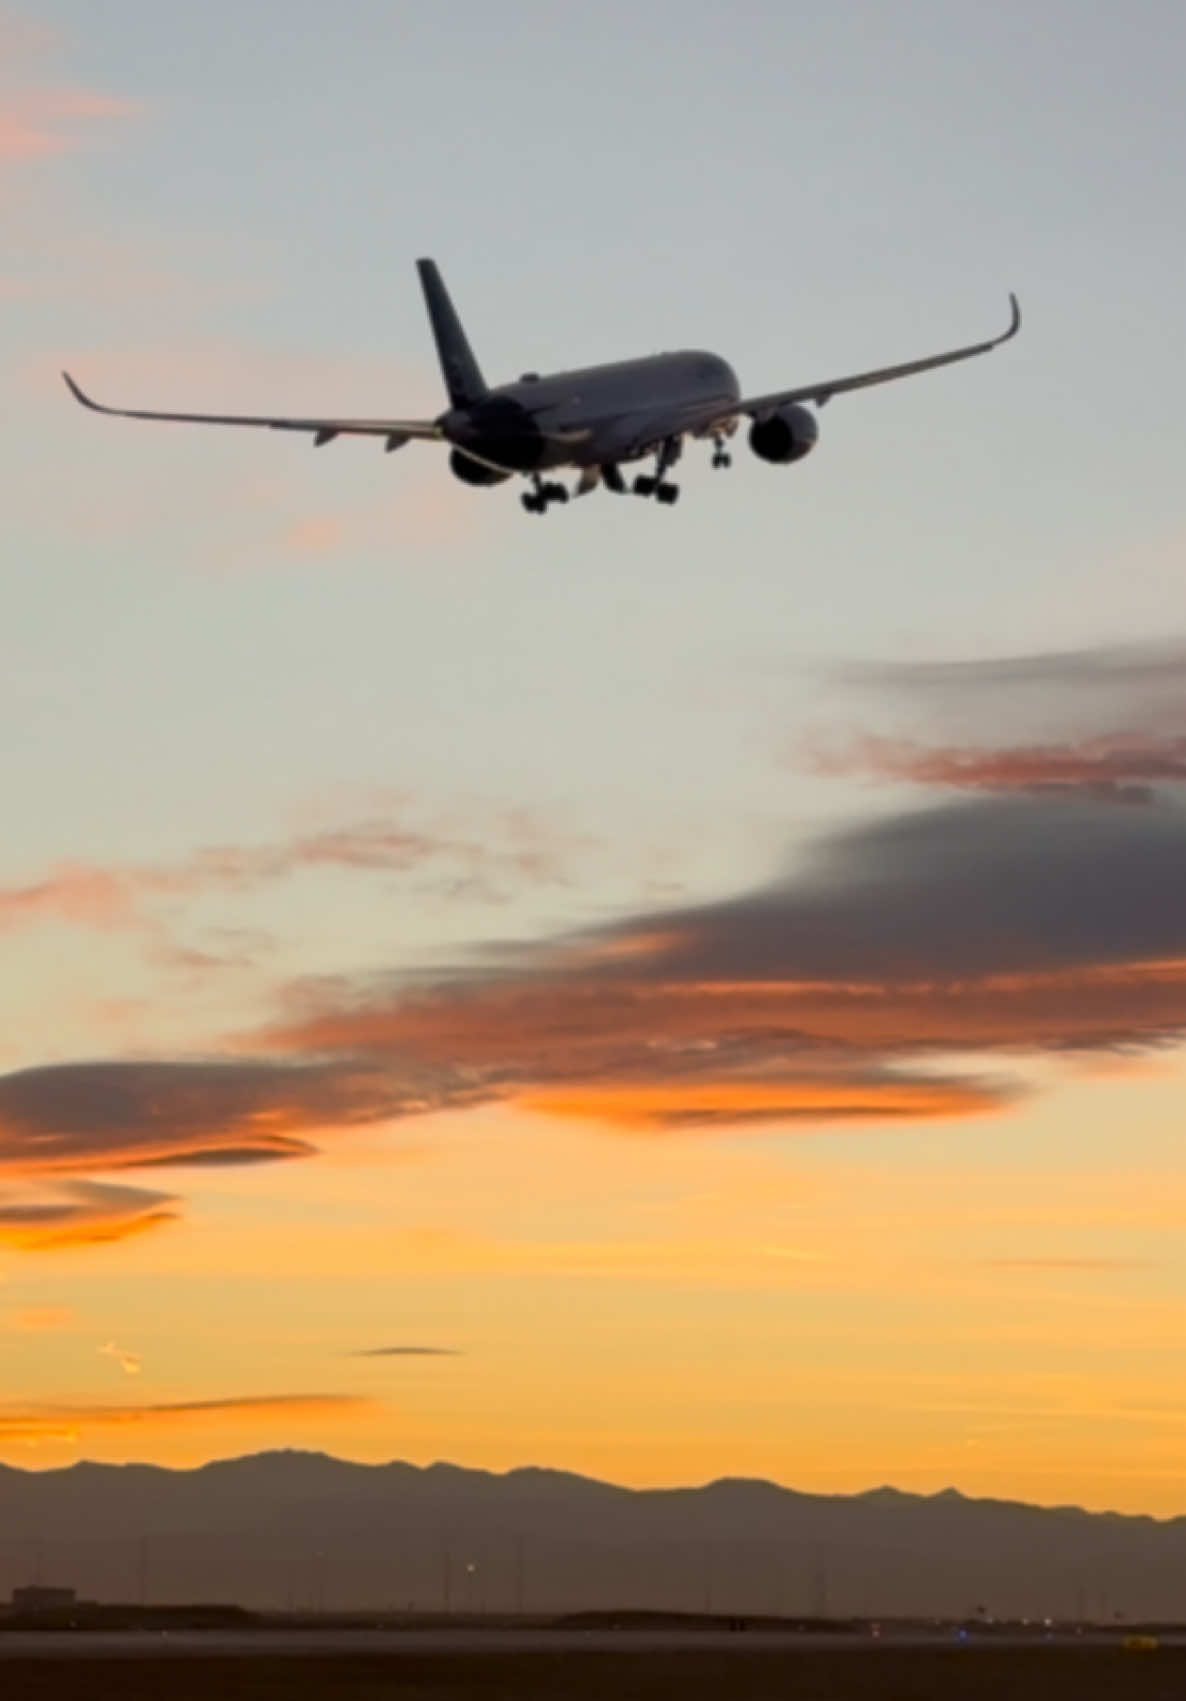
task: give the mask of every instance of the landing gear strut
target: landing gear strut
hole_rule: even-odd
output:
[[[711,463],[714,469],[728,468],[732,463],[732,458],[726,447],[726,438],[718,433],[713,435],[712,440],[714,450]]]
[[[633,487],[634,493],[644,497],[653,497],[663,505],[672,505],[678,500],[679,487],[665,479],[664,475],[679,458],[682,448],[681,439],[675,437],[665,440],[657,454],[654,475],[640,475],[634,479]]]
[[[532,476],[533,490],[520,496],[524,509],[529,512],[542,515],[552,502],[567,503],[569,499],[569,493],[565,486],[556,482],[543,482],[537,474]]]

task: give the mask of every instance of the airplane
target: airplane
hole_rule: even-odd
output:
[[[1016,335],[1022,322],[1017,297],[1012,295],[1009,328],[991,340],[873,371],[743,398],[731,365],[707,351],[684,350],[544,376],[528,371],[516,382],[488,387],[435,262],[425,257],[416,263],[450,406],[432,420],[215,415],[107,407],[89,398],[67,372],[62,377],[78,402],[95,411],[138,419],[248,426],[311,433],[316,448],[344,435],[381,437],[388,453],[418,439],[448,444],[451,472],[467,486],[493,486],[522,475],[532,486],[521,498],[525,510],[536,515],[570,499],[566,485],[547,475],[568,467],[579,474],[573,494],[583,497],[601,485],[615,494],[626,492],[621,466],[654,455],[654,471],[633,478],[632,492],[668,506],[676,502],[680,488],[666,476],[681,456],[685,436],[712,442],[714,468],[730,466],[729,442],[743,419],[749,419],[749,448],[763,461],[783,465],[800,461],[818,442],[818,423],[807,403],[821,409],[833,396],[900,378],[988,352]]]

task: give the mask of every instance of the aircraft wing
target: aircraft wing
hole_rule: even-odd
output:
[[[996,338],[913,361],[842,378],[824,381],[742,400],[737,406],[735,413],[756,417],[772,412],[778,407],[808,401],[822,407],[832,396],[902,378],[988,352],[1016,335],[1022,322],[1017,296],[1010,294],[1011,318],[1008,328]]]
[[[312,433],[315,446],[322,446],[340,435],[383,436],[387,451],[398,449],[412,439],[439,439],[442,434],[435,422],[422,420],[383,420],[231,415],[217,415],[118,408],[102,405],[86,395],[67,372],[62,375],[74,398],[84,406],[98,412],[132,418],[172,422],[249,426]]]

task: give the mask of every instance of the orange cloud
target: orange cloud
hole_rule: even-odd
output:
[[[127,880],[116,873],[84,865],[62,865],[31,884],[0,889],[0,929],[11,928],[50,917],[87,925],[106,927],[126,922],[132,914],[131,893]]]
[[[1127,811],[1097,799],[987,797],[894,817],[824,839],[791,876],[713,904],[634,917],[597,931],[497,953],[492,968],[457,969],[434,985],[377,978],[324,981],[288,989],[289,1018],[236,1040],[244,1056],[209,1060],[58,1065],[0,1077],[0,1165],[26,1177],[184,1162],[239,1163],[309,1152],[309,1135],[503,1099],[554,1117],[596,1118],[610,1127],[665,1130],[957,1118],[1007,1108],[1018,1095],[1014,1084],[944,1071],[942,1060],[978,1054],[1148,1050],[1186,1035],[1186,810],[1169,803]],[[380,833],[315,834],[297,841],[301,857],[366,868],[404,851]],[[9,1214],[9,1234],[98,1238],[103,1223],[23,1208]],[[220,879],[236,877],[238,853],[215,857]],[[156,1219],[152,1211],[112,1225],[120,1235]]]
[[[974,791],[1076,790],[1147,802],[1151,784],[1186,781],[1186,735],[1162,735],[1135,732],[1110,734],[1068,742],[1009,746],[1000,748],[965,745],[930,746],[911,740],[869,736],[843,752],[817,755],[812,764],[817,772],[828,774],[864,773],[879,778]]]
[[[176,1220],[179,1202],[170,1195],[85,1179],[89,1172],[185,1165],[237,1165],[310,1155],[316,1148],[303,1136],[367,1127],[472,1099],[469,1083],[406,1061],[398,1070],[350,1059],[293,1063],[274,1059],[224,1059],[175,1062],[118,1062],[56,1065],[0,1076],[0,1180],[10,1176],[20,1191],[0,1196],[0,1244],[22,1251],[54,1251],[124,1240]]]
[[[143,1189],[84,1181],[62,1182],[20,1198],[0,1196],[0,1244],[21,1251],[53,1251],[108,1243],[139,1235],[176,1219],[177,1214],[170,1196]]]
[[[11,1332],[37,1334],[54,1332],[70,1328],[74,1322],[74,1314],[69,1308],[45,1306],[24,1308],[7,1313],[3,1326]]]
[[[740,1127],[753,1124],[958,1117],[1000,1109],[1002,1093],[974,1082],[870,1075],[865,1079],[804,1077],[797,1080],[741,1080],[673,1081],[623,1085],[595,1083],[525,1091],[518,1100],[523,1108],[548,1116],[575,1117],[644,1132],[720,1126]]]
[[[261,1060],[214,1059],[176,1062],[136,1061],[54,1065],[0,1076],[0,1169],[25,1176],[190,1163],[234,1164],[306,1156],[314,1149],[303,1136],[322,1129],[369,1125],[430,1108],[442,1095],[424,1071],[404,1070],[400,1078],[370,1064],[346,1061],[304,1064]]]
[[[633,1081],[666,1080],[675,1091],[676,1073],[727,1082],[740,1072],[793,1062],[796,1053],[834,1056],[838,1072],[828,1092],[844,1077],[839,1062],[858,1071],[843,1094],[851,1103],[901,1105],[902,1083],[868,1085],[869,1059],[939,1052],[1016,1051],[1156,1043],[1186,1029],[1186,960],[1048,972],[855,982],[749,980],[588,985],[560,974],[520,986],[482,985],[451,995],[333,1008],[269,1030],[260,1039],[287,1054],[402,1055],[466,1070],[493,1095],[537,1098],[550,1082],[582,1097],[600,1077],[625,1078],[627,1094],[638,1090]],[[925,1077],[909,1087],[920,1106],[932,1090]],[[761,1075],[754,1088],[771,1100],[770,1083]],[[817,1090],[814,1073],[801,1082],[804,1096]],[[937,1101],[953,1103],[945,1086]]]
[[[882,698],[903,700],[943,730],[939,740],[874,736],[852,742],[847,748],[815,751],[809,758],[812,768],[826,774],[857,774],[966,791],[992,793],[1049,791],[1148,802],[1156,785],[1186,782],[1186,643],[1176,640],[953,662],[894,663],[837,670],[832,677],[847,687],[872,689]],[[1002,726],[1023,728],[1022,737],[1002,739]],[[952,726],[969,729],[970,737],[952,740]]]
[[[1007,1270],[1092,1273],[1144,1269],[1152,1267],[1151,1261],[1131,1258],[1101,1257],[1032,1257],[1028,1258],[997,1258],[981,1260],[986,1267]]]
[[[133,1405],[41,1404],[0,1406],[0,1441],[17,1441],[33,1444],[48,1441],[76,1441],[94,1429],[185,1427],[278,1417],[317,1417],[361,1411],[374,1405],[373,1401],[356,1395],[300,1393]]]
[[[633,918],[585,937],[542,942],[487,972],[458,973],[432,988],[315,987],[304,1010],[255,1038],[282,1055],[411,1060],[471,1082],[475,1096],[501,1096],[554,1115],[596,1116],[612,1125],[645,1128],[964,1115],[1008,1105],[1014,1095],[1001,1083],[938,1077],[919,1061],[973,1053],[1148,1050],[1186,1032],[1186,811],[1168,804],[1134,812],[1081,796],[1073,800],[992,797],[896,817],[826,839],[792,877],[711,905]]]

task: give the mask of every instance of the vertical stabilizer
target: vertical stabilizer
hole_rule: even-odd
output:
[[[463,407],[475,403],[487,393],[487,386],[435,262],[424,257],[416,262],[445,383],[452,406]]]

